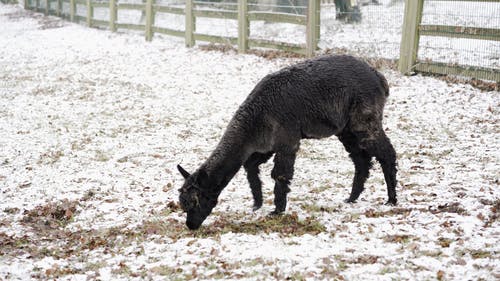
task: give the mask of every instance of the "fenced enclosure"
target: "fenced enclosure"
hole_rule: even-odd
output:
[[[182,0],[138,0],[131,2],[112,0],[105,2],[90,0],[25,0],[25,7],[49,14],[59,16],[94,27],[104,27],[112,30],[123,29],[139,30],[145,34],[146,40],[151,40],[155,34],[164,34],[183,38],[187,46],[192,46],[198,41],[227,44],[238,46],[238,50],[243,53],[250,48],[272,48],[312,56],[317,52],[343,52],[365,57],[399,60],[398,68],[402,73],[421,72],[460,75],[500,82],[500,0],[377,0],[360,0],[354,1],[336,0]],[[352,6],[345,11],[339,10],[339,3],[348,3]]]

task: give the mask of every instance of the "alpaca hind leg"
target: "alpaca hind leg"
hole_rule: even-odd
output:
[[[369,154],[374,156],[381,165],[386,183],[387,186],[388,198],[387,204],[395,205],[397,203],[396,194],[396,187],[397,181],[396,177],[397,173],[396,157],[396,153],[390,141],[383,131],[379,131],[379,132],[374,139],[366,139],[362,140],[362,146],[365,146]]]
[[[397,181],[396,177],[397,173],[396,157],[396,153],[389,139],[383,134],[383,138],[380,138],[378,146],[379,148],[377,155],[375,155],[377,160],[381,165],[386,183],[388,192],[388,200],[386,204],[394,205],[397,203],[396,194],[396,189]]]
[[[354,164],[355,168],[355,173],[353,181],[351,193],[349,197],[345,202],[351,203],[355,202],[364,189],[364,185],[366,180],[369,176],[369,169],[372,167],[371,158],[366,152],[362,151],[358,153],[351,153],[350,156]]]
[[[369,176],[369,171],[372,165],[371,160],[372,157],[365,151],[359,147],[359,143],[354,134],[348,131],[342,133],[339,137],[339,139],[343,144],[355,166],[355,174],[353,180],[351,193],[348,199],[344,200],[348,203],[354,203],[358,198],[364,189],[364,184]]]
[[[275,156],[274,161],[275,164],[271,174],[272,177],[275,181],[274,193],[275,199],[274,197],[275,210],[270,214],[276,215],[281,213],[285,211],[287,202],[287,195],[290,190],[289,185],[293,177],[294,169],[294,164],[296,157],[296,151],[278,151]]]
[[[254,201],[253,206],[254,211],[258,210],[262,206],[263,202],[262,193],[262,183],[259,177],[259,166],[264,163],[268,161],[273,154],[271,151],[270,153],[264,154],[260,153],[256,153],[252,154],[244,164],[245,169],[247,174],[247,179],[249,183]]]

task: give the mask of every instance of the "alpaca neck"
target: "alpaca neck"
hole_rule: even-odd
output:
[[[252,134],[250,134],[254,129],[255,122],[253,116],[248,112],[253,112],[240,107],[229,123],[223,136],[216,148],[211,155],[203,165],[219,192],[225,187],[238,171],[252,152],[248,142]]]
[[[222,191],[222,189],[226,187],[229,182],[235,175],[241,167],[245,159],[245,155],[244,142],[239,142],[236,138],[227,136],[226,134],[211,155],[203,165],[212,181],[216,186],[218,192]]]

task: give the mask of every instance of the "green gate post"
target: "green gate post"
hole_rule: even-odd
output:
[[[320,0],[309,0],[308,3],[307,17],[306,36],[306,57],[313,57],[316,49],[317,49],[318,37],[319,31],[318,33],[319,24],[318,26],[319,19],[318,19],[320,8]]]
[[[195,18],[193,12],[193,0],[186,0],[185,7],[185,43],[187,47],[191,47],[194,46],[195,42],[194,38]]]
[[[61,16],[62,6],[62,0],[57,0],[56,15],[60,17]]]
[[[76,3],[76,1],[74,0],[70,0],[70,21],[73,22],[75,21]]]
[[[86,2],[87,8],[87,23],[88,27],[90,27],[92,26],[93,12],[93,8],[91,0],[87,0]]]
[[[416,62],[418,53],[419,39],[419,33],[418,29],[421,22],[424,0],[406,0],[405,7],[404,16],[404,20],[402,32],[402,37],[400,47],[400,55],[398,67],[399,71],[404,74],[410,74]]]
[[[152,39],[153,33],[152,28],[154,24],[154,17],[153,4],[153,0],[147,0],[146,3],[146,16],[145,31],[145,35],[146,41],[151,41]]]
[[[109,21],[110,29],[112,32],[116,32],[116,27],[117,11],[116,0],[110,0],[109,3],[109,11],[110,17]]]
[[[241,53],[246,53],[248,49],[249,24],[248,15],[248,4],[247,0],[238,0],[238,52]]]
[[[316,21],[315,27],[316,29],[316,42],[319,42],[320,38],[320,34],[321,20],[321,0],[318,0],[317,6]]]

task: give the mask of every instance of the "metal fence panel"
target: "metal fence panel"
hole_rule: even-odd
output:
[[[405,19],[405,32],[402,39],[399,69],[404,73],[415,71],[466,76],[500,82],[500,0],[418,0],[423,4],[418,7],[414,7],[412,2],[408,0],[407,7],[413,7],[406,10]],[[410,41],[416,41],[415,47],[411,45]]]
[[[449,64],[451,65],[472,66],[484,68],[495,68],[500,69],[500,3],[488,2],[460,1],[446,1],[426,0],[424,6],[421,25],[437,26],[440,32],[431,33],[421,29],[421,36],[418,57],[419,61],[429,61]],[[493,35],[489,37],[479,32],[485,28],[498,31],[490,33]],[[472,34],[476,33],[477,37],[465,38],[460,37],[466,37],[468,33]],[[448,26],[451,28],[446,29],[442,26]],[[463,34],[456,34],[453,32],[458,32]],[[470,29],[471,28],[482,28],[480,29]],[[465,27],[461,29],[455,27]],[[472,32],[467,32],[467,28]]]
[[[402,32],[402,27],[405,3],[401,0],[357,1],[357,6],[352,7],[346,11],[341,10],[339,3],[342,1],[324,0],[322,5],[321,14],[321,33],[319,47],[324,50],[328,50],[332,49],[335,52],[345,52],[364,57],[377,58],[398,59]]]

